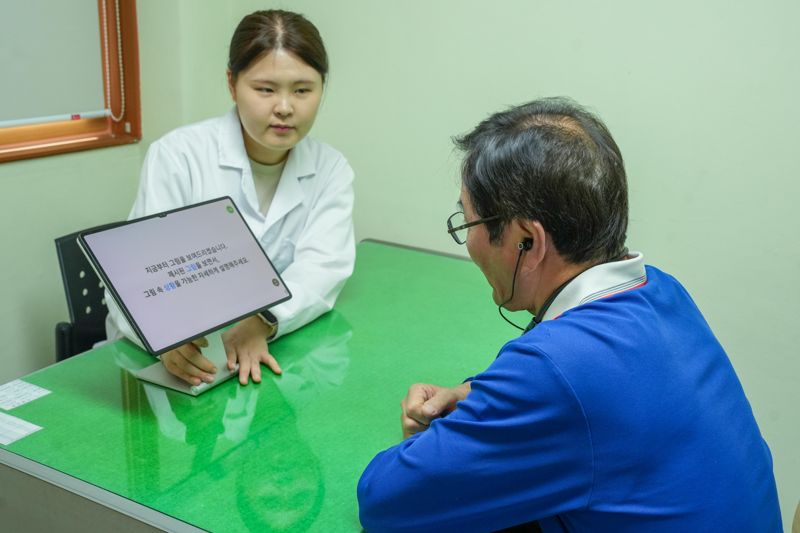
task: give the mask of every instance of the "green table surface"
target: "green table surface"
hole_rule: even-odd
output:
[[[454,385],[484,369],[515,331],[501,320],[491,300],[491,289],[477,268],[470,261],[374,242],[358,244],[355,272],[338,299],[335,309],[307,326],[272,343],[271,350],[283,367],[283,376],[273,376],[265,369],[263,383],[240,386],[235,378],[195,398],[140,382],[127,371],[151,364],[153,358],[125,340],[101,347],[28,375],[22,379],[53,392],[7,413],[44,428],[2,449],[199,527],[214,531],[334,531],[359,530],[356,485],[362,471],[376,453],[401,441],[399,402],[413,382]]]

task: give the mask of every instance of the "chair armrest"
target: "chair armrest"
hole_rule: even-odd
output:
[[[66,322],[58,322],[55,327],[55,353],[56,363],[74,355],[73,344],[73,334],[74,328],[73,324]]]

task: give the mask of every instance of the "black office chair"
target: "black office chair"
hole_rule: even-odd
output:
[[[97,342],[106,338],[105,329],[105,318],[108,311],[105,303],[104,286],[79,247],[77,240],[80,231],[55,239],[55,243],[71,322],[59,322],[55,328],[56,361],[60,361],[89,349]],[[121,224],[116,222],[81,231],[110,228]]]

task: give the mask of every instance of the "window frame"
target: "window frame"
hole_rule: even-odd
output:
[[[140,88],[136,0],[98,0],[98,21],[100,25],[101,55],[108,58],[110,75],[107,79],[103,71],[104,93],[112,111],[118,114],[122,103],[122,94],[120,90],[119,61],[116,14],[116,2],[119,1],[119,18],[121,34],[124,86],[125,112],[120,122],[114,122],[110,116],[97,118],[81,118],[76,116],[71,120],[0,128],[0,163],[138,142],[141,138]],[[105,3],[106,25],[108,32],[108,50],[106,50],[103,35],[103,5]],[[101,68],[105,69],[105,62],[101,59]]]

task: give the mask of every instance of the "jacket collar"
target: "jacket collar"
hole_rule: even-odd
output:
[[[643,254],[638,252],[629,252],[629,259],[600,264],[586,270],[569,282],[557,296],[546,310],[541,320],[550,320],[556,318],[568,310],[581,305],[644,285],[647,281]]]

